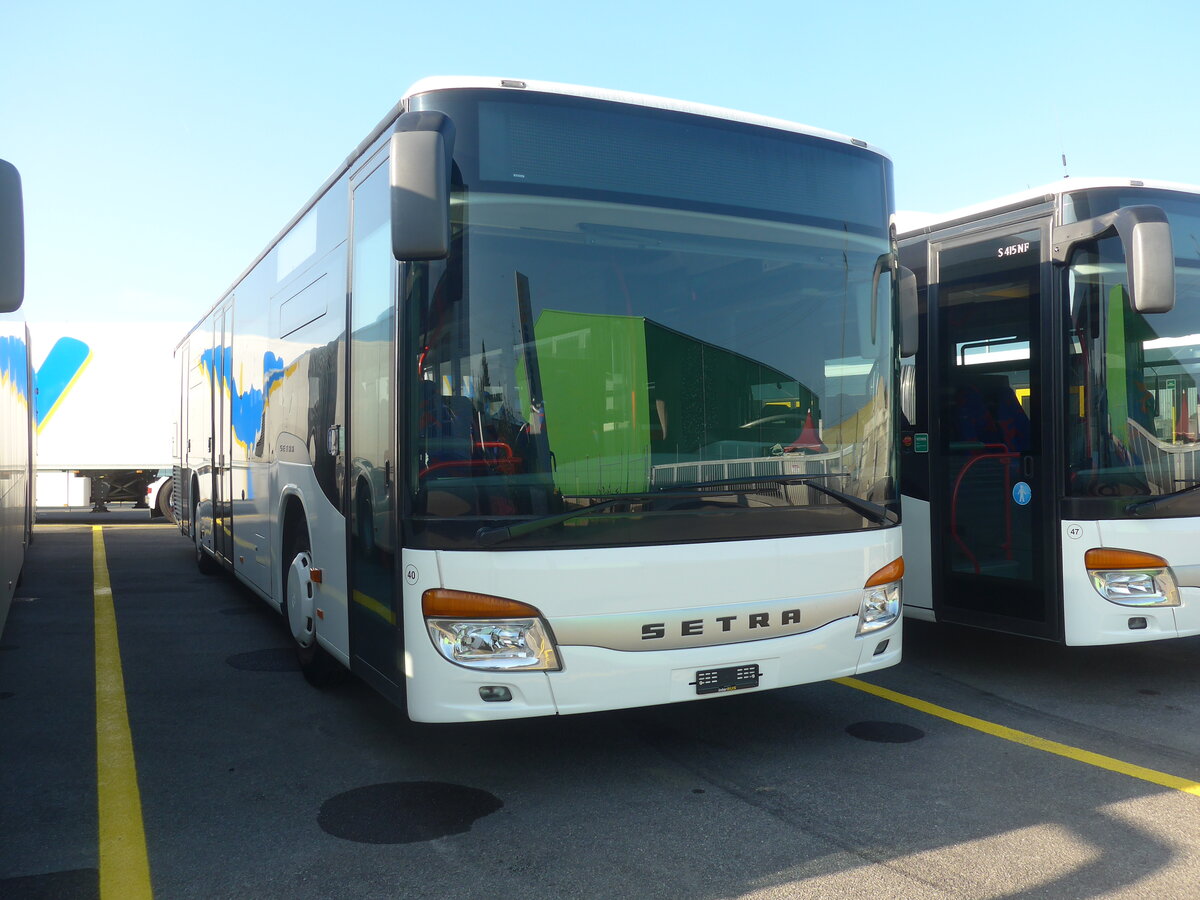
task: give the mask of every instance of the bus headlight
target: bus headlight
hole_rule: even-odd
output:
[[[872,575],[865,584],[860,607],[856,635],[868,634],[885,628],[897,621],[902,612],[901,581],[904,571],[903,558],[898,558]]]
[[[1145,552],[1103,548],[1087,550],[1085,564],[1097,592],[1108,601],[1124,606],[1143,607],[1172,607],[1180,605],[1178,585],[1167,561],[1162,557]]]
[[[441,655],[455,664],[479,670],[557,670],[561,668],[550,629],[536,608],[513,600],[466,592],[437,589],[423,593],[422,606],[430,638]]]

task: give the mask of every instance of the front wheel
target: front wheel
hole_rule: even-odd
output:
[[[296,650],[297,661],[306,680],[315,687],[329,687],[343,680],[346,670],[316,640],[315,596],[316,590],[311,579],[312,560],[307,533],[301,532],[292,538],[285,551],[284,592],[284,613]]]
[[[208,575],[212,575],[216,574],[220,571],[220,567],[216,560],[208,553],[203,549],[199,529],[196,525],[193,518],[193,525],[192,529],[194,541],[195,557],[197,567],[201,574]]]

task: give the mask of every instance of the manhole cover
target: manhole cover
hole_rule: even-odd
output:
[[[917,728],[902,723],[880,722],[859,722],[846,727],[846,732],[859,739],[875,742],[892,743],[904,743],[916,741],[924,737],[924,732]]]
[[[318,825],[328,834],[351,841],[373,844],[402,844],[423,842],[453,834],[466,833],[475,821],[500,809],[504,803],[486,791],[459,785],[436,782],[393,782],[362,787],[332,797],[323,803],[318,816]]]
[[[237,669],[248,671],[274,672],[283,671],[299,671],[299,665],[294,651],[290,648],[272,648],[233,655],[226,659],[227,664]]]

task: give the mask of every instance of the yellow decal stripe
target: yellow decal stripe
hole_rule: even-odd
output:
[[[354,590],[352,596],[355,603],[363,607],[383,619],[390,624],[395,624],[395,613],[374,598],[358,590]]]
[[[99,816],[99,868],[101,900],[140,900],[152,898],[149,867],[134,754],[125,696],[113,598],[101,526],[92,526],[93,548],[98,806]]]
[[[840,684],[992,736],[1090,765],[1200,797],[1200,783],[1122,761],[1117,759],[1050,740],[958,712],[854,678],[834,679]]]

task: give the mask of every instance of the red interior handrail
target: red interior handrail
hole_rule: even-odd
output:
[[[1009,450],[1006,444],[982,444],[982,449],[993,452],[982,453],[969,460],[959,472],[952,491],[950,529],[952,538],[971,562],[975,574],[981,574],[980,566],[977,558],[969,549],[957,532],[957,508],[959,487],[968,471],[978,462],[988,459],[1012,459],[1020,457],[1018,452]],[[1005,518],[1005,541],[1003,545],[1007,560],[1012,561],[1012,517],[1011,504],[1004,502]],[[1004,472],[1005,491],[1003,495],[1006,499],[1011,491],[1011,479],[1009,469],[1005,465]]]

